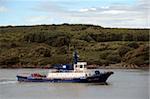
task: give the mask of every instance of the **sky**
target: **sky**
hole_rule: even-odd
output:
[[[64,23],[75,24],[90,24],[99,25],[105,27],[113,27],[134,28],[150,28],[150,24],[149,18],[150,20],[150,0],[0,0],[0,26],[15,25],[30,25],[51,24],[60,24]]]

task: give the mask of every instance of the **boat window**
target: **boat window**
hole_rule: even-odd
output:
[[[77,68],[77,64],[75,67]]]
[[[63,68],[66,68],[66,65],[63,65]]]
[[[83,65],[80,65],[80,68],[83,68]]]
[[[99,71],[95,71],[96,76],[97,75],[101,73]]]

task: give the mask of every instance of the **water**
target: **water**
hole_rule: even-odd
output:
[[[43,73],[48,71],[49,70],[39,69],[0,69],[0,99],[149,99],[148,94],[148,89],[149,83],[148,85],[149,72],[145,70],[137,70],[127,69],[129,70],[121,69],[117,69],[111,70],[115,72],[114,73],[108,80],[108,85],[97,84],[93,84],[73,83],[30,83],[20,82],[22,83],[17,82],[15,78],[16,74],[24,72],[27,73],[38,72]]]

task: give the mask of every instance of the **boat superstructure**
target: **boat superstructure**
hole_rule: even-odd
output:
[[[86,74],[87,76],[87,70],[86,72],[87,68],[86,70],[85,65],[88,63],[84,62],[78,62],[78,63],[74,65],[74,70],[68,70],[54,71],[50,72],[47,74],[47,78],[51,79],[52,78],[60,78],[65,79],[80,78],[85,78]],[[66,65],[63,65],[63,68],[66,68]]]

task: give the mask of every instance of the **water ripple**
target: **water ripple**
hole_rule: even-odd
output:
[[[0,79],[0,85],[3,84],[13,84],[18,82],[16,80],[4,79]]]

